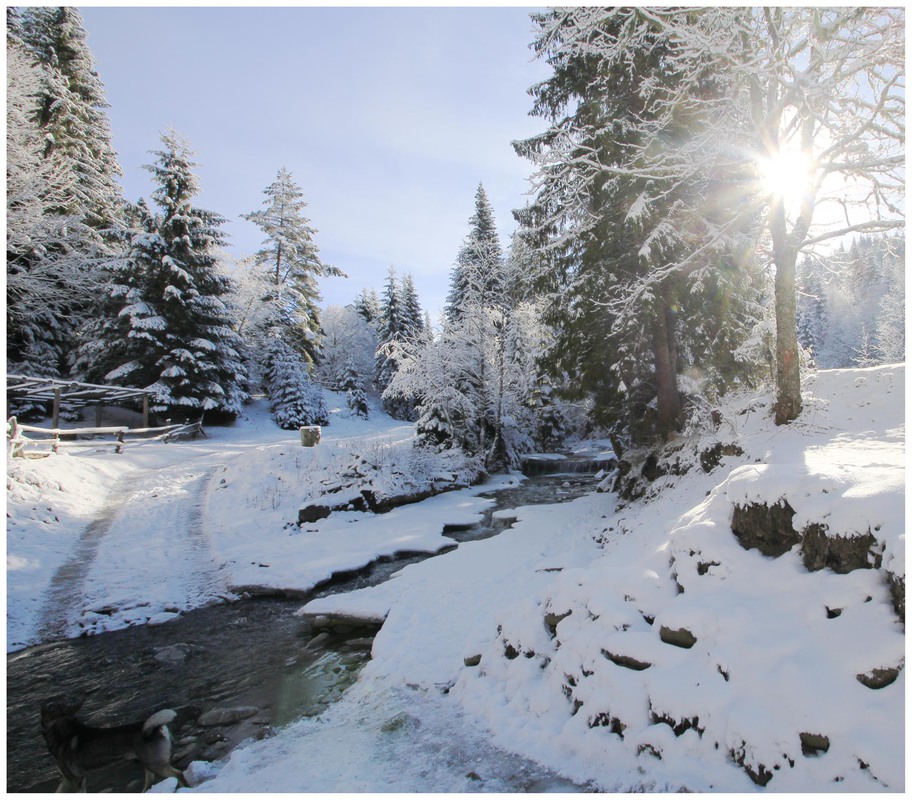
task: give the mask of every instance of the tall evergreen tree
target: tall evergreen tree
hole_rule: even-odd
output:
[[[122,194],[115,177],[123,174],[113,147],[109,121],[104,110],[108,107],[103,86],[94,66],[94,59],[88,47],[82,17],[74,7],[31,7],[23,10],[19,27],[22,40],[45,70],[37,119],[44,135],[45,155],[60,154],[75,177],[68,206],[61,211],[81,213],[92,228],[110,234],[115,233],[121,217]]]
[[[268,397],[273,418],[281,428],[291,430],[304,426],[321,425],[328,423],[328,415],[320,388],[311,381],[308,368],[300,353],[279,336],[268,337],[265,346],[263,376],[263,387]]]
[[[399,369],[399,351],[396,345],[406,339],[406,322],[402,283],[398,280],[395,268],[390,265],[386,283],[382,294],[380,340],[376,356],[376,382],[381,394],[389,386]],[[401,419],[410,419],[414,411],[414,405],[411,399],[401,394],[383,398],[383,409],[392,416]]]
[[[7,363],[9,372],[56,377],[60,375],[73,324],[70,315],[75,297],[87,304],[90,287],[85,285],[80,247],[86,236],[82,219],[76,214],[61,215],[58,210],[68,203],[73,178],[60,156],[44,157],[43,136],[36,122],[42,70],[16,38],[7,36],[7,147],[6,151],[7,229]]]
[[[369,409],[361,378],[356,367],[352,356],[350,355],[345,363],[339,388],[347,393],[347,405],[356,415],[366,419],[369,415]]]
[[[163,150],[153,152],[158,159],[148,167],[158,185],[151,195],[160,212],[154,215],[140,204],[137,215],[142,221],[142,229],[134,233],[126,262],[113,268],[108,296],[108,315],[83,354],[91,361],[89,373],[115,383],[154,389],[154,411],[191,417],[210,410],[236,417],[246,396],[243,386],[246,377],[241,363],[240,340],[234,330],[228,302],[231,281],[218,271],[215,249],[224,242],[221,216],[194,206],[191,201],[199,189],[189,145],[171,130],[162,134]]]
[[[382,312],[380,298],[375,288],[365,289],[356,297],[353,305],[356,312],[379,333],[381,328]]]
[[[467,305],[478,305],[483,307],[500,306],[505,302],[505,292],[503,255],[491,205],[482,184],[479,184],[475,197],[475,212],[469,221],[470,231],[460,250],[451,275],[451,286],[446,305],[446,318],[450,321],[456,321],[464,312]]]
[[[403,276],[400,295],[401,301],[401,335],[407,337],[419,337],[424,331],[424,319],[416,289],[415,289],[413,276],[408,273]]]
[[[8,240],[8,277],[11,290],[8,294],[11,324],[8,337],[8,358],[25,370],[50,375],[66,374],[79,327],[96,312],[94,305],[101,277],[100,270],[122,245],[122,197],[116,177],[122,173],[112,146],[103,88],[88,47],[81,16],[72,8],[34,7],[7,14],[8,57],[24,63],[10,65],[8,88],[8,150],[9,220],[18,236],[24,229],[16,226],[27,217],[18,179],[29,173],[32,199],[30,239]],[[33,280],[32,292],[19,292],[18,285]],[[16,97],[24,89],[29,99],[27,109]],[[10,127],[9,110],[21,115]],[[21,159],[27,150],[29,167]]]
[[[265,189],[265,208],[242,216],[256,225],[268,236],[256,256],[257,264],[269,273],[273,287],[272,299],[275,309],[272,336],[281,336],[302,353],[308,363],[312,365],[319,361],[321,336],[318,304],[321,298],[317,285],[317,278],[325,276],[345,276],[341,270],[322,261],[314,239],[316,231],[304,215],[306,204],[301,190],[288,170],[283,168],[278,171],[277,179]]]

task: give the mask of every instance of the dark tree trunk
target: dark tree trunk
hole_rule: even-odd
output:
[[[663,305],[655,315],[653,323],[653,344],[657,397],[657,408],[656,431],[663,440],[667,439],[680,425],[682,414],[682,407],[677,384],[675,367],[676,351],[673,341],[673,327],[669,323],[670,309]]]

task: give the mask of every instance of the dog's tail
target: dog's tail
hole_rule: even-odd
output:
[[[177,715],[175,711],[170,709],[165,709],[155,713],[147,719],[143,725],[142,731],[143,737],[150,738],[161,728],[174,720]]]

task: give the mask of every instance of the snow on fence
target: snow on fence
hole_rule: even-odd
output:
[[[106,446],[113,446],[115,453],[120,454],[129,437],[137,439],[137,443],[153,441],[169,441],[181,438],[194,438],[199,435],[205,436],[201,422],[168,425],[154,428],[102,427],[80,428],[47,428],[20,424],[14,415],[7,422],[7,449],[9,457],[40,457],[59,452],[61,447],[68,449],[95,449]],[[110,441],[101,440],[97,437],[113,437]]]

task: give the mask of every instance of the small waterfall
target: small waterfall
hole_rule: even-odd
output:
[[[521,459],[521,470],[523,474],[530,477],[539,475],[562,474],[595,474],[599,472],[613,470],[618,461],[613,455],[601,454],[597,456],[564,455],[560,454],[530,454]]]

